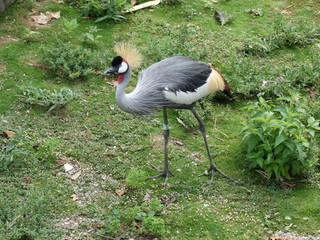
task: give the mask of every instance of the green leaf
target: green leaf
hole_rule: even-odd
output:
[[[278,136],[277,137],[275,142],[275,146],[273,147],[276,147],[287,139],[286,138],[284,135],[280,135]]]
[[[276,157],[279,153],[282,153],[284,148],[284,144],[280,144],[282,145],[279,145],[275,148],[274,153]]]
[[[263,169],[264,161],[264,159],[262,158],[258,158],[257,161],[257,163],[260,167],[261,168]]]
[[[282,158],[287,158],[292,152],[290,148],[285,148],[283,152],[282,153]]]
[[[251,137],[249,137],[248,141],[247,145],[248,143],[247,153],[253,152],[252,151],[257,145],[259,143],[260,139],[259,137],[255,135],[251,135]]]
[[[296,147],[295,143],[291,140],[287,141],[286,140],[285,145],[292,151],[290,152],[294,152],[296,148]]]

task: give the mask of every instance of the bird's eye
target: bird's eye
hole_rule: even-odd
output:
[[[128,64],[126,62],[122,62],[118,71],[119,73],[123,73],[127,71],[128,67]]]

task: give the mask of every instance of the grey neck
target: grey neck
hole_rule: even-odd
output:
[[[132,101],[125,92],[125,89],[129,82],[131,78],[132,72],[131,68],[129,67],[127,71],[123,74],[123,81],[122,79],[121,83],[118,83],[116,91],[116,101],[119,107],[124,111],[131,113],[133,113],[132,108]]]

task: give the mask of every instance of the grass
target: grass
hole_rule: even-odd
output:
[[[18,155],[7,170],[0,170],[0,239],[103,239],[102,232],[113,209],[125,209],[142,204],[152,198],[160,199],[164,207],[163,213],[159,217],[165,220],[165,233],[157,239],[268,239],[279,231],[293,232],[301,236],[312,235],[319,238],[319,169],[307,178],[294,180],[291,187],[283,188],[276,182],[262,178],[258,173],[249,169],[239,133],[245,114],[242,109],[249,101],[256,101],[256,91],[249,92],[269,75],[275,78],[294,64],[311,61],[311,53],[317,50],[317,41],[309,46],[277,49],[263,57],[255,56],[245,57],[240,50],[244,39],[272,34],[271,26],[279,15],[285,19],[318,21],[317,14],[319,4],[303,1],[219,1],[218,5],[207,1],[186,1],[173,7],[159,5],[151,11],[147,9],[127,15],[128,20],[124,22],[95,22],[89,19],[82,19],[77,11],[66,4],[59,4],[49,1],[24,1],[16,4],[0,15],[0,32],[2,36],[9,36],[11,40],[0,38],[0,126],[21,130],[21,141],[17,146],[27,151],[27,155]],[[175,119],[182,114],[173,110],[169,110],[171,131],[170,150],[170,167],[175,176],[170,178],[168,186],[163,184],[163,178],[130,185],[126,184],[126,176],[134,170],[141,170],[149,176],[157,174],[147,164],[163,167],[162,116],[160,112],[145,118],[137,118],[121,111],[115,104],[115,88],[106,83],[114,79],[98,75],[107,68],[114,54],[112,48],[115,42],[128,40],[138,45],[145,57],[143,67],[147,67],[157,60],[177,54],[183,54],[214,65],[222,71],[235,92],[235,101],[227,103],[219,96],[205,101],[209,113],[205,113],[209,144],[217,166],[228,175],[234,178],[235,182],[216,176],[213,186],[208,184],[208,177],[198,177],[209,165],[202,138],[196,129],[189,125],[187,130]],[[96,58],[98,70],[84,81],[68,81],[62,77],[58,77],[41,62],[41,50],[67,42],[101,55]],[[18,100],[17,95],[22,93],[19,87],[30,85],[52,89],[67,87],[80,94],[80,98],[69,103],[57,113],[49,112],[44,108],[28,105]],[[30,21],[28,12],[31,8],[40,12],[50,11],[61,11],[61,16],[69,20],[76,19],[79,25],[74,32],[68,34],[63,31],[63,19],[53,20],[49,25],[39,28]],[[91,26],[97,26],[102,38],[92,45],[84,44],[80,37]],[[221,28],[214,18],[215,8],[233,16],[233,21]],[[72,181],[73,173],[67,173],[62,166],[67,163],[73,165],[80,176]],[[134,229],[126,235],[138,239],[153,239],[153,235],[138,236]],[[263,12],[263,17],[254,17],[245,11],[260,8]],[[134,72],[134,78],[127,90],[134,90],[138,72]],[[291,4],[292,14],[284,15],[280,11]],[[0,146],[10,139],[0,132]],[[37,32],[34,38],[25,37],[29,30]],[[186,124],[193,121],[187,114],[183,120]],[[308,90],[300,89],[306,95]],[[110,233],[110,237],[119,237]]]

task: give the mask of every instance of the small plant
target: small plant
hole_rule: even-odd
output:
[[[219,10],[216,10],[215,13],[215,17],[220,24],[222,26],[223,26],[228,23],[232,22],[233,18],[234,17],[230,16],[223,12]]]
[[[64,26],[63,31],[67,33],[72,33],[79,25],[77,21],[77,19],[74,19],[70,20],[70,21],[64,18],[63,19],[63,24]]]
[[[128,175],[127,174],[126,183],[127,185],[134,188],[143,187],[145,184],[145,180],[147,176],[146,172],[141,170],[136,169],[132,169]]]
[[[107,234],[119,237],[124,238],[132,237],[138,234],[146,234],[155,236],[159,236],[164,233],[165,229],[165,224],[164,220],[157,216],[155,216],[163,211],[163,207],[158,199],[151,199],[149,203],[144,203],[140,206],[137,205],[133,207],[124,209],[114,209],[111,215],[108,215],[105,227],[102,232],[103,234],[107,233]]]
[[[163,5],[172,6],[183,3],[184,0],[163,0],[162,3]]]
[[[259,17],[263,16],[263,12],[262,9],[258,8],[259,9],[250,9],[246,10],[247,13],[253,16],[261,16]]]
[[[14,129],[8,128],[4,126],[0,126],[0,164],[4,170],[8,170],[9,165],[15,161],[19,156],[27,154],[29,152],[27,152],[18,146],[22,141],[21,134],[20,136],[19,131]]]
[[[271,37],[268,39],[269,38],[260,37],[256,37],[251,39],[246,39],[243,44],[243,51],[247,54],[257,55],[261,56],[265,56],[272,51],[279,47],[279,46],[276,45]]]
[[[58,155],[57,155],[59,151],[60,147],[60,140],[57,138],[47,138],[46,140],[42,142],[38,142],[37,145],[33,146],[33,148],[35,151],[33,154],[33,155],[38,161],[43,162],[48,164],[53,163],[53,164],[56,163],[56,162]]]
[[[20,87],[21,91],[22,89],[22,94],[18,96],[21,97],[23,102],[27,104],[48,107],[48,112],[49,112],[55,109],[59,109],[78,97],[79,96],[75,92],[68,88],[62,88],[59,90],[53,89],[55,90],[51,90],[40,88],[39,88],[32,86],[28,86],[30,87]]]
[[[98,43],[98,39],[102,38],[102,36],[100,35],[96,35],[94,34],[102,29],[99,29],[95,26],[91,26],[88,31],[87,33],[83,33],[81,36],[82,41],[89,44],[94,44]]]
[[[127,8],[127,4],[126,0],[90,0],[85,2],[86,3],[81,6],[81,11],[84,16],[88,16],[96,19],[95,22],[100,22],[105,20],[109,20],[120,21],[126,19],[123,15],[123,11]]]
[[[93,55],[89,50],[74,46],[70,44],[63,44],[56,47],[48,48],[43,50],[43,54],[42,59],[51,69],[55,70],[58,75],[62,77],[66,77],[70,79],[75,79],[84,78],[93,73],[94,73],[93,64],[94,66],[93,59]]]
[[[301,176],[305,170],[314,168],[317,160],[312,151],[315,143],[315,134],[317,130],[320,130],[319,121],[306,114],[306,110],[299,104],[299,100],[293,98],[277,100],[282,102],[278,105],[274,105],[260,98],[258,102],[246,108],[249,113],[249,116],[245,123],[241,133],[244,134],[243,140],[247,147],[247,156],[250,161],[250,168],[259,168],[263,170],[268,179],[274,177],[278,180],[285,178],[290,179],[294,176]],[[289,102],[291,104],[284,104]]]

